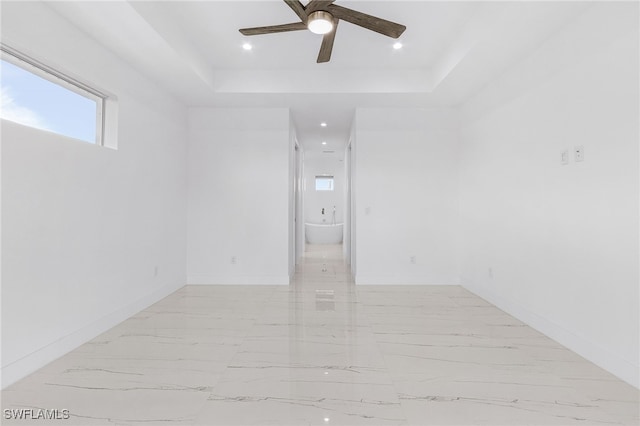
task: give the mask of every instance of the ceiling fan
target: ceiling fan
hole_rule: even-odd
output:
[[[323,0],[312,0],[305,6],[298,0],[284,0],[287,5],[297,14],[301,21],[293,23],[261,27],[240,29],[241,33],[246,36],[276,33],[303,30],[309,30],[314,33],[323,35],[323,39],[318,57],[317,63],[322,63],[330,60],[339,20],[343,20],[392,38],[398,38],[405,31],[406,26],[389,21],[333,4],[335,0],[331,1]]]

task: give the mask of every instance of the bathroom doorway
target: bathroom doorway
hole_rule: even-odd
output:
[[[305,149],[303,160],[303,193],[304,234],[305,252],[312,251],[316,252],[324,246],[338,246],[336,252],[343,256],[345,262],[350,256],[345,256],[345,240],[350,239],[351,232],[348,228],[351,204],[350,199],[351,191],[349,187],[351,179],[347,176],[350,171],[348,165],[349,159],[344,148],[339,149],[327,149],[321,150]],[[351,247],[348,242],[346,246]]]

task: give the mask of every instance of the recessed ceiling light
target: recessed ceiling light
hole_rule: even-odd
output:
[[[249,43],[244,43],[242,46],[243,49],[247,51],[252,50],[252,45]]]
[[[323,140],[322,145],[327,145],[327,143],[328,142],[324,141]]]
[[[330,420],[330,418],[324,418],[324,422],[329,422]]]
[[[327,123],[326,122],[322,122],[321,125],[321,127],[327,127]]]
[[[401,49],[403,46],[404,45],[400,42],[396,42],[393,46],[394,49],[397,50]]]

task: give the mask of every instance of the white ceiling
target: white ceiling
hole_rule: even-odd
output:
[[[337,0],[336,4],[406,25],[407,29],[401,38],[404,48],[398,51],[392,48],[394,40],[346,22],[340,22],[331,61],[325,64],[315,63],[322,37],[305,31],[245,37],[238,32],[239,28],[272,25],[298,21],[294,13],[282,0],[120,1],[103,2],[78,1],[46,3],[51,7],[169,91],[188,106],[270,106],[291,108],[299,139],[307,150],[341,149],[347,141],[354,108],[376,106],[422,107],[459,105],[508,68],[533,50],[569,20],[589,7],[589,3],[577,2],[350,1]],[[248,40],[254,49],[246,52],[241,46]],[[326,128],[319,127],[322,120],[330,125]],[[319,144],[323,139],[328,142],[327,148]]]

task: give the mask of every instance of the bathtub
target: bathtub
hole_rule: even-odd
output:
[[[310,244],[341,244],[343,240],[343,223],[333,224],[319,224],[305,223],[305,234],[306,242]]]

